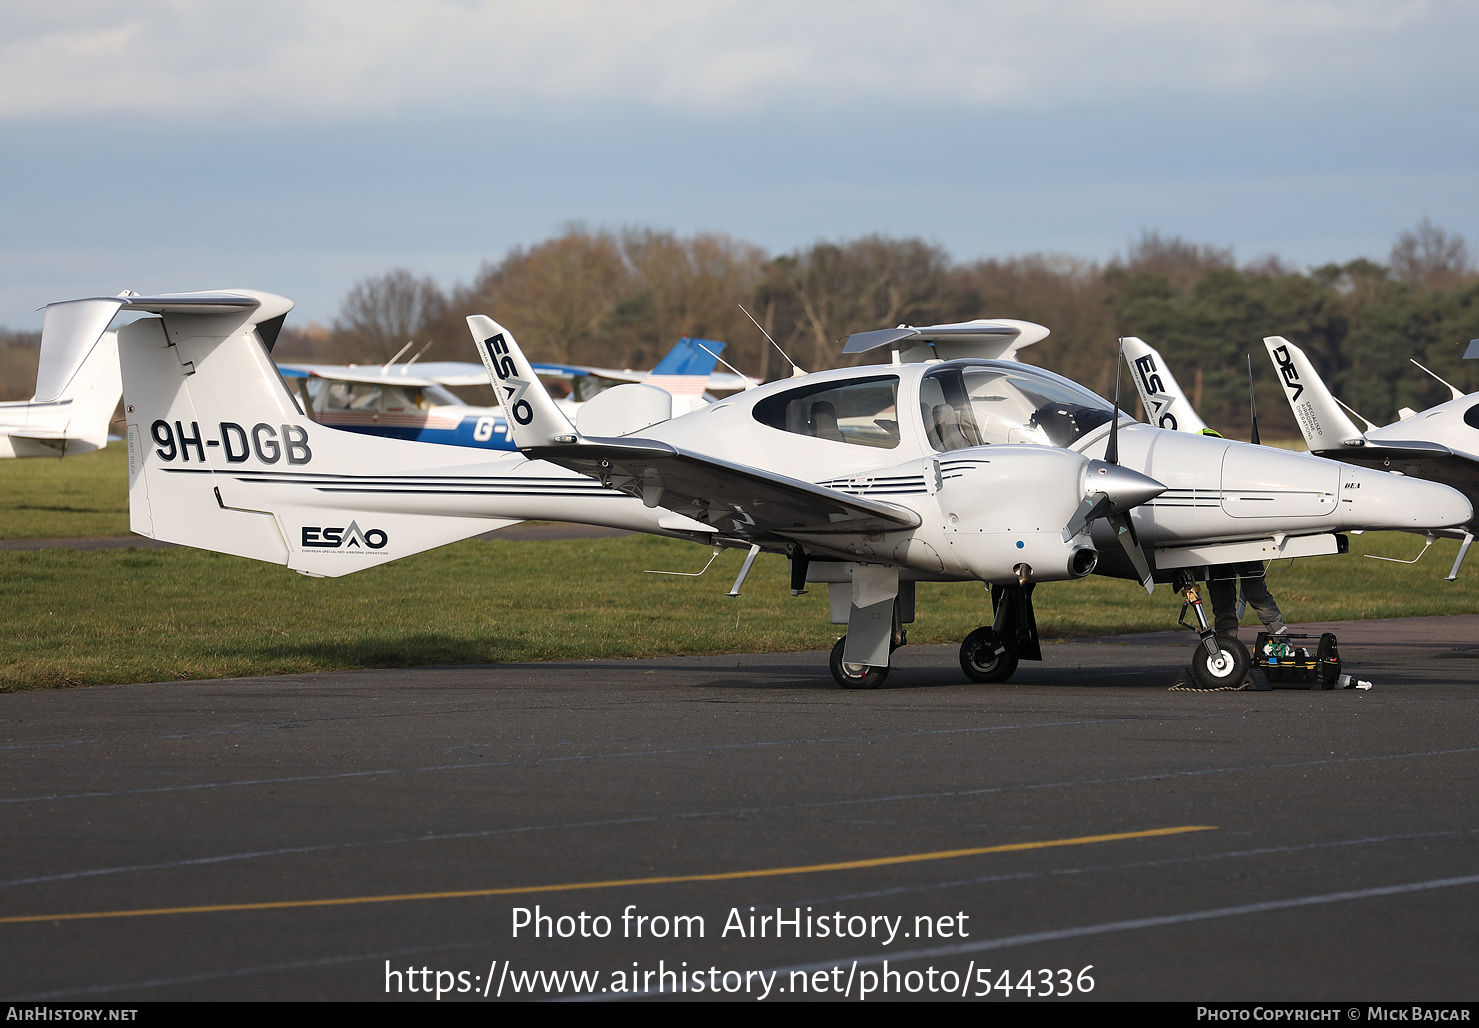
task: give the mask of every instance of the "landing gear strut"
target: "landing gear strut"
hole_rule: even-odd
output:
[[[1241,685],[1248,677],[1252,659],[1239,640],[1219,637],[1208,621],[1195,579],[1189,570],[1181,569],[1176,572],[1175,587],[1184,596],[1182,618],[1189,607],[1193,612],[1197,625],[1186,625],[1185,620],[1177,619],[1184,625],[1199,632],[1200,640],[1191,657],[1191,674],[1203,689],[1216,689]]]
[[[960,666],[970,680],[980,683],[1006,682],[1015,672],[1021,659],[1042,660],[1031,596],[1036,584],[1031,579],[1031,567],[1024,564],[1017,567],[1018,584],[1008,586],[991,585],[991,595],[995,613],[992,626],[978,628],[967,636],[960,647]]]

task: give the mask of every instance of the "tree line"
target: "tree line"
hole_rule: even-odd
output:
[[[464,316],[484,312],[508,326],[534,359],[623,368],[649,367],[682,335],[724,340],[727,361],[766,380],[787,376],[791,367],[741,310],[742,304],[801,368],[814,371],[852,362],[840,353],[847,334],[879,328],[1000,317],[1042,322],[1053,334],[1021,354],[1026,361],[1060,372],[1107,396],[1114,390],[1116,337],[1136,334],[1160,349],[1205,420],[1230,436],[1248,436],[1247,354],[1252,354],[1261,424],[1265,434],[1298,435],[1260,342],[1265,335],[1282,334],[1303,346],[1338,396],[1375,422],[1390,422],[1401,407],[1424,408],[1447,398],[1447,391],[1407,362],[1414,357],[1466,392],[1479,389],[1479,362],[1462,362],[1463,343],[1479,335],[1479,281],[1464,239],[1425,220],[1397,237],[1384,265],[1365,258],[1295,271],[1274,257],[1239,266],[1231,250],[1147,231],[1118,257],[1103,263],[1048,253],[960,262],[924,239],[878,236],[818,243],[780,256],[720,233],[681,235],[647,228],[593,229],[578,225],[484,265],[471,281],[446,289],[403,268],[361,280],[348,291],[332,326],[288,326],[276,345],[278,359],[383,363],[410,342],[429,360],[474,360]],[[28,397],[34,376],[34,336],[0,338],[0,375],[9,398]]]
[[[277,351],[285,358],[370,362],[387,360],[409,341],[429,346],[425,359],[473,359],[463,317],[484,312],[507,325],[534,359],[624,368],[649,367],[683,334],[725,341],[727,361],[766,380],[787,376],[791,367],[741,310],[741,304],[806,371],[850,364],[840,351],[848,333],[886,327],[1002,317],[1041,322],[1053,335],[1022,353],[1024,360],[1063,373],[1107,396],[1114,390],[1116,338],[1136,334],[1160,349],[1206,421],[1230,435],[1247,437],[1249,404],[1246,354],[1252,354],[1263,432],[1298,434],[1260,343],[1264,335],[1284,335],[1303,346],[1338,396],[1379,424],[1394,420],[1400,407],[1423,408],[1449,398],[1445,389],[1407,362],[1414,357],[1466,392],[1479,389],[1479,362],[1462,362],[1463,343],[1479,335],[1479,281],[1464,239],[1425,220],[1397,237],[1384,265],[1365,258],[1295,271],[1274,257],[1239,266],[1231,250],[1147,232],[1105,264],[1049,253],[957,263],[939,246],[917,238],[867,237],[813,245],[779,257],[720,233],[680,235],[644,228],[609,230],[574,226],[530,247],[518,247],[449,291],[402,268],[358,282],[345,297],[333,327],[285,332]]]

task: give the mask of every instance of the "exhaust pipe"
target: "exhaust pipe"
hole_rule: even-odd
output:
[[[1078,547],[1071,553],[1068,568],[1071,578],[1080,578],[1090,575],[1095,569],[1099,559],[1098,551],[1090,547]]]

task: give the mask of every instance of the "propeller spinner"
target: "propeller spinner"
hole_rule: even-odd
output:
[[[1153,592],[1154,585],[1149,566],[1129,515],[1129,511],[1166,491],[1167,486],[1148,476],[1119,465],[1118,433],[1120,386],[1120,368],[1123,358],[1123,339],[1120,339],[1117,363],[1113,418],[1104,461],[1091,460],[1084,472],[1084,498],[1062,532],[1065,542],[1087,529],[1092,522],[1103,516],[1115,530],[1117,539],[1129,558],[1147,592]]]

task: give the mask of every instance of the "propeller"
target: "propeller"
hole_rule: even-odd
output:
[[[1063,530],[1064,542],[1087,529],[1098,518],[1105,518],[1115,531],[1116,538],[1133,565],[1141,583],[1149,592],[1153,592],[1154,584],[1149,566],[1129,515],[1131,509],[1163,493],[1168,487],[1148,476],[1121,466],[1119,462],[1118,433],[1121,368],[1123,361],[1123,339],[1121,339],[1116,367],[1116,382],[1114,398],[1114,413],[1104,460],[1090,460],[1085,470],[1083,499]]]
[[[1260,445],[1256,407],[1256,397],[1254,391],[1254,384],[1253,371],[1251,363],[1251,355],[1244,355],[1247,356],[1250,387],[1250,407],[1252,423],[1251,432],[1251,442],[1255,445]]]

